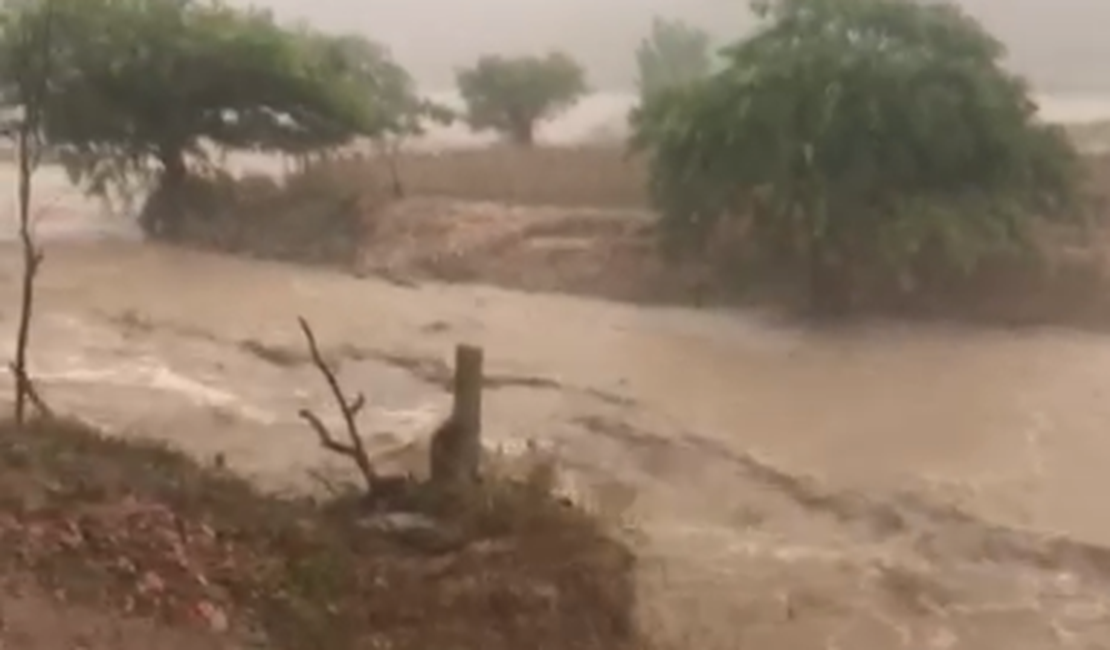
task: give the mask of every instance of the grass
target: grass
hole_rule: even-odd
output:
[[[261,635],[267,647],[290,649],[390,648],[399,650],[436,648],[590,650],[630,648],[637,644],[633,627],[632,556],[583,511],[558,500],[537,484],[496,477],[464,499],[447,502],[416,486],[405,493],[405,506],[436,522],[437,545],[384,529],[361,500],[343,496],[327,501],[262,494],[226,470],[201,465],[167,448],[111,439],[77,422],[41,421],[20,432],[9,422],[0,422],[0,552],[5,576],[30,575],[60,599],[147,616],[172,625],[201,625],[228,634]]]

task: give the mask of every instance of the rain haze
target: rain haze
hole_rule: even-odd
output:
[[[81,0],[60,24],[8,13],[0,80],[25,107],[0,175],[12,198],[0,217],[0,337],[15,348],[0,387],[48,415],[32,431],[0,420],[1,647],[102,650],[363,648],[601,649],[1110,650],[1110,225],[1110,0],[961,0],[1009,48],[1009,66],[1030,79],[1043,116],[1070,128],[1027,123],[1023,98],[988,92],[959,97],[965,82],[996,91],[996,71],[973,66],[940,89],[931,59],[814,80],[846,90],[815,104],[811,79],[761,85],[763,103],[727,90],[641,122],[648,151],[635,155],[620,143],[636,93],[636,50],[656,17],[688,21],[721,45],[744,37],[756,23],[741,0],[224,0],[272,9],[280,20],[384,43],[428,96],[458,104],[454,73],[482,56],[565,52],[585,67],[592,93],[532,134],[515,92],[493,93],[514,120],[507,147],[460,121],[424,137],[362,137],[390,107],[348,102],[358,80],[325,65],[319,84],[305,82],[303,41],[240,20],[214,21],[207,5]],[[28,143],[91,154],[67,158],[127,182],[126,201],[96,201],[51,154]],[[341,489],[350,481],[370,499],[274,501],[268,494]],[[486,478],[455,496],[434,481],[472,479],[481,468]],[[814,308],[846,322],[809,321]],[[502,477],[526,474],[524,493]],[[244,65],[209,65],[244,53]]]
[[[722,42],[744,33],[754,23],[742,0],[523,0],[238,0],[272,8],[282,17],[306,20],[326,30],[361,32],[389,45],[425,88],[440,90],[453,86],[453,70],[485,53],[522,53],[558,48],[572,53],[587,67],[594,87],[605,92],[631,88],[634,77],[632,52],[654,15],[682,18],[707,29]],[[1029,75],[1040,92],[1082,95],[1110,92],[1110,40],[1105,39],[1105,26],[1110,24],[1110,4],[1100,0],[963,0],[962,4],[1010,47],[1014,67]]]

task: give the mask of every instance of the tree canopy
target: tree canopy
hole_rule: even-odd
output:
[[[638,84],[641,95],[650,95],[671,88],[687,84],[704,78],[710,74],[712,65],[711,39],[706,32],[680,20],[670,20],[657,17],[653,20],[650,34],[641,42],[636,53]]]
[[[1062,131],[1039,122],[1023,81],[1002,69],[1003,46],[954,5],[903,0],[771,0],[752,4],[763,22],[758,32],[725,50],[725,68],[702,82],[658,94],[634,114],[634,145],[649,155],[653,199],[664,214],[664,236],[681,250],[697,245],[726,219],[741,220],[765,260],[808,273],[810,297],[818,306],[843,309],[865,276],[911,284],[922,278],[925,257],[946,269],[968,270],[996,253],[1020,250],[1037,218],[1067,214],[1076,194],[1077,156]]]
[[[570,57],[561,53],[552,53],[545,56],[528,56],[518,57],[486,56],[479,59],[474,66],[457,72],[458,89],[467,107],[466,117],[471,127],[480,130],[490,129],[499,132],[518,144],[529,145],[533,143],[537,123],[550,118],[574,105],[587,90],[584,69]]]
[[[0,9],[4,28],[0,40],[0,85],[10,87],[15,79],[24,41],[17,37],[22,27],[51,15],[53,49],[47,101],[43,105],[43,130],[48,144],[62,155],[74,177],[97,192],[133,176],[155,172],[163,185],[181,182],[190,160],[205,160],[205,145],[234,149],[298,153],[342,145],[354,139],[409,129],[425,107],[417,97],[410,78],[383,48],[358,36],[330,36],[304,28],[289,28],[278,24],[269,12],[197,0],[9,0]],[[15,95],[5,93],[11,109]]]

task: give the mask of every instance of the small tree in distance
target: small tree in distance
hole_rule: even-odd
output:
[[[667,89],[685,85],[707,77],[711,71],[712,64],[711,39],[705,31],[679,20],[673,20],[657,17],[653,20],[650,35],[643,39],[637,50],[636,57],[638,73],[638,85],[641,96],[652,95]]]
[[[518,145],[530,146],[534,143],[536,126],[540,121],[549,119],[574,105],[588,91],[584,69],[575,61],[563,53],[552,53],[545,56],[527,56],[517,57],[485,56],[479,59],[473,67],[460,70],[456,73],[458,89],[466,106],[466,121],[476,130],[494,130]]]
[[[678,250],[698,249],[725,218],[737,221],[759,260],[801,277],[814,309],[838,312],[850,308],[862,287],[914,288],[924,281],[949,281],[993,256],[1026,251],[1034,223],[1043,218],[1075,215],[1079,158],[1062,130],[1040,123],[1024,82],[1002,68],[1003,47],[957,7],[941,3],[920,4],[909,0],[770,0],[752,4],[763,25],[753,36],[725,50],[725,69],[702,82],[656,94],[633,115],[634,145],[648,155],[652,198],[663,214],[663,237]]]

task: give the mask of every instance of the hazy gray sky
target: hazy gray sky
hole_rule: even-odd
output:
[[[709,29],[717,38],[726,39],[743,34],[752,24],[746,10],[747,0],[235,0],[239,3],[272,7],[281,17],[305,19],[324,29],[361,32],[389,45],[399,60],[427,87],[451,87],[454,68],[486,53],[541,52],[554,47],[571,51],[589,69],[592,85],[603,88],[629,85],[633,77],[633,50],[655,14],[682,18]],[[1042,91],[1110,91],[1110,0],[961,0],[963,5],[1007,43],[1011,50],[1013,66],[1029,76]]]

